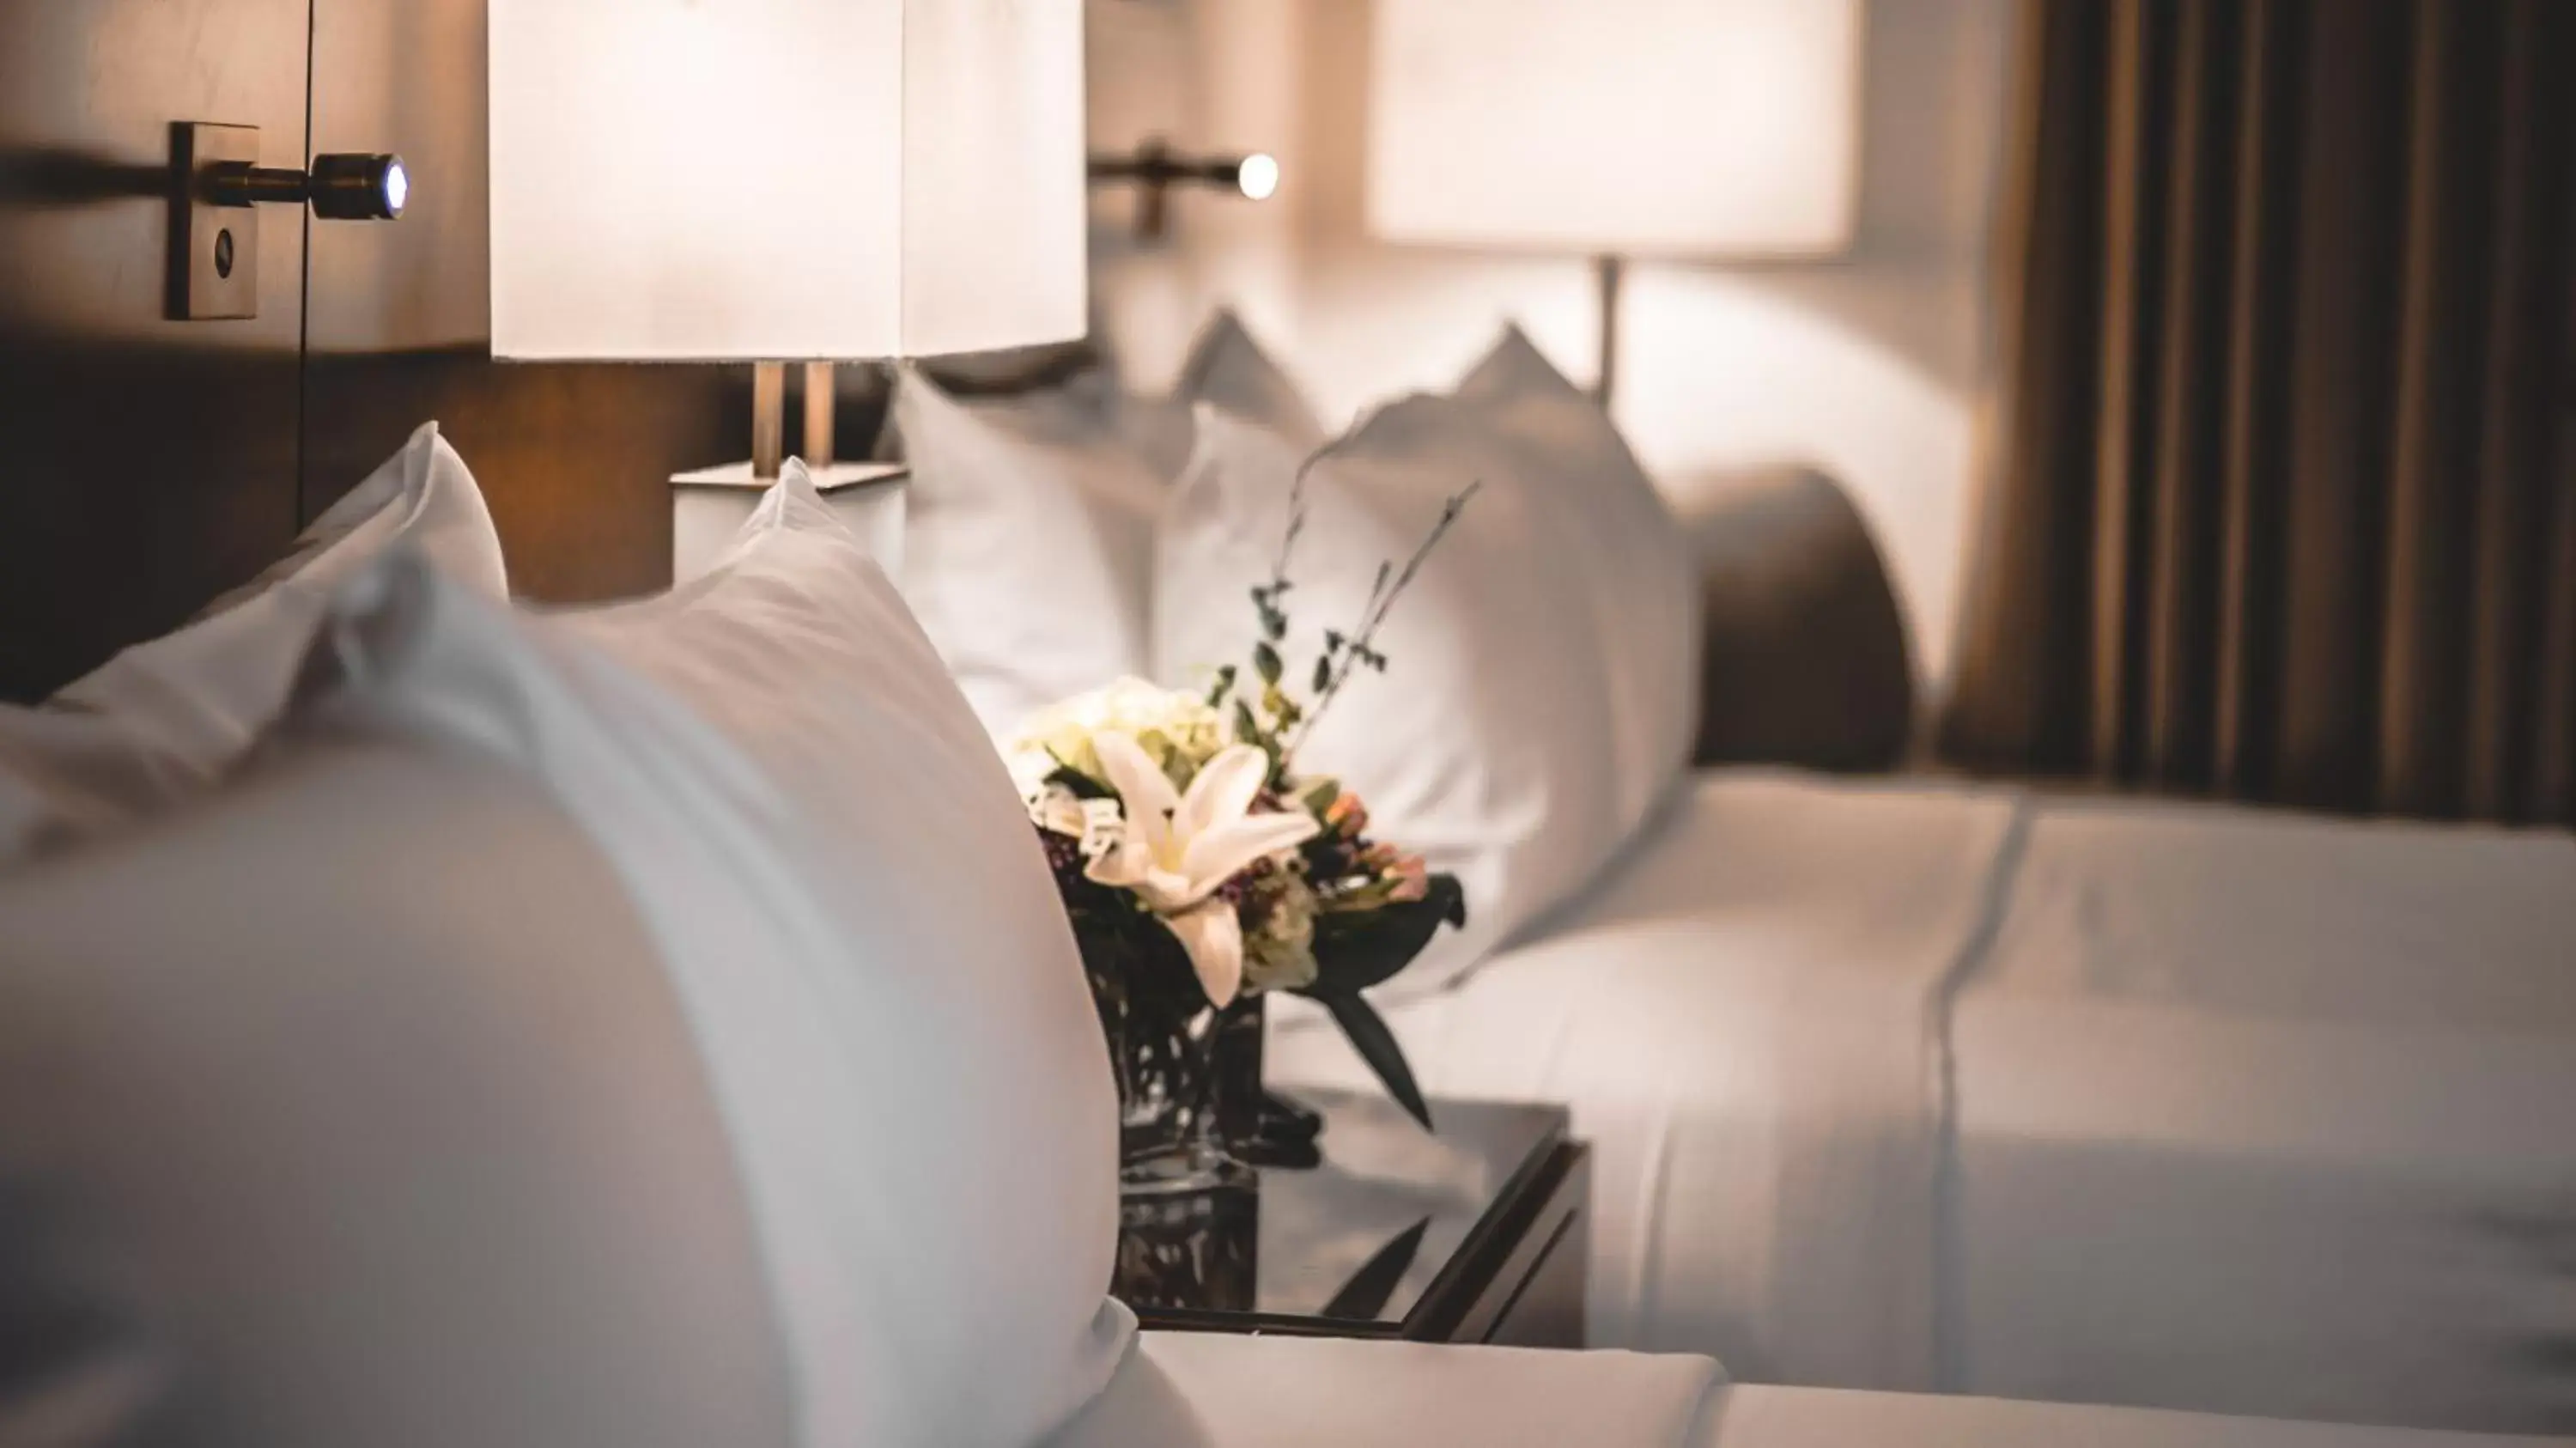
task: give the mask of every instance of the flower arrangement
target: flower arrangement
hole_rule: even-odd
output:
[[[1168,690],[1132,677],[1052,706],[1028,720],[1006,750],[1076,929],[1112,1041],[1129,1118],[1175,1109],[1206,1118],[1205,1103],[1160,1101],[1135,1074],[1150,1051],[1118,1050],[1121,1022],[1160,1021],[1172,1055],[1204,1048],[1215,1018],[1246,998],[1287,990],[1322,1002],[1393,1097],[1427,1127],[1430,1114],[1389,1030],[1360,993],[1402,970],[1445,924],[1463,925],[1466,906],[1459,883],[1392,844],[1371,838],[1364,803],[1333,779],[1297,770],[1297,750],[1357,674],[1389,667],[1376,642],[1388,614],[1476,490],[1454,496],[1409,561],[1384,564],[1359,619],[1324,634],[1323,647],[1293,681],[1286,657],[1291,559],[1305,520],[1304,479],[1329,446],[1298,470],[1285,537],[1270,578],[1249,590],[1258,626],[1248,665],[1217,668],[1204,692]]]

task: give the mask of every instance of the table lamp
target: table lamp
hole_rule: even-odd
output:
[[[1597,262],[1601,307],[1598,397],[1608,406],[1616,379],[1619,292],[1625,258],[1788,259],[1831,255],[1850,245],[1856,208],[1861,0],[1375,0],[1366,209],[1372,233],[1391,241],[1591,255]]]
[[[980,351],[1078,338],[1087,330],[1082,6],[1049,0],[489,0],[492,353],[502,359],[755,363],[749,461],[675,478],[675,577],[692,576],[749,511],[784,461],[785,365],[806,366],[805,462],[818,484],[895,566],[901,528],[900,470],[833,461],[833,364]]]

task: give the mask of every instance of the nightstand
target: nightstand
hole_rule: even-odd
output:
[[[749,462],[676,475],[672,478],[674,517],[673,583],[685,582],[703,572],[729,544],[774,480],[754,479]],[[836,463],[813,473],[815,486],[841,519],[867,544],[870,554],[889,575],[900,578],[908,475],[905,465],[884,463]]]
[[[1438,1135],[1426,1134],[1390,1102],[1379,1096],[1315,1091],[1295,1095],[1324,1114],[1323,1165],[1313,1169],[1260,1168],[1251,1188],[1125,1205],[1114,1290],[1148,1329],[1270,1333],[1583,1347],[1590,1161],[1561,1107],[1436,1099],[1430,1103]]]

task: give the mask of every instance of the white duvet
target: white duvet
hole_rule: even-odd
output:
[[[1103,1394],[1047,1448],[1570,1448],[2059,1448],[2518,1448],[2538,1441],[2105,1407],[1733,1384],[1706,1358],[1284,1337],[1145,1333]]]
[[[1391,1014],[1430,1091],[1568,1101],[1596,1150],[1592,1341],[1717,1355],[1739,1379],[1895,1390],[1931,1389],[2427,1426],[2553,1431],[2576,1427],[2576,845],[2565,836],[2338,823],[2225,809],[2055,802],[1966,787],[1835,785],[1786,775],[1703,776],[1631,860],[1578,908],[1452,990]],[[1331,1033],[1288,1022],[1271,1045],[1279,1079],[1363,1080]]]

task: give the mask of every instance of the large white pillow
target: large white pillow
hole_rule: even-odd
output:
[[[1392,661],[1384,675],[1361,671],[1300,751],[1299,766],[1339,777],[1366,799],[1381,833],[1462,878],[1471,916],[1466,931],[1445,934],[1396,984],[1401,991],[1434,987],[1466,968],[1507,935],[1587,885],[1621,843],[1604,662],[1581,577],[1559,559],[1558,517],[1526,488],[1499,481],[1516,465],[1510,445],[1455,399],[1416,395],[1378,411],[1309,476],[1307,520],[1290,565],[1288,667],[1301,681],[1328,628],[1352,632],[1386,561],[1400,565],[1435,520],[1445,499],[1479,479],[1488,482],[1396,607],[1377,647]],[[1198,685],[1214,665],[1244,662],[1257,628],[1247,591],[1269,578],[1286,526],[1294,473],[1309,450],[1271,431],[1202,405],[1194,461],[1166,518],[1157,556],[1156,663],[1163,683]]]
[[[1455,391],[1483,425],[1507,443],[1515,465],[1497,472],[1497,481],[1524,489],[1533,507],[1547,515],[1557,546],[1550,565],[1577,574],[1599,636],[1608,677],[1610,725],[1617,756],[1616,791],[1622,833],[1638,830],[1689,764],[1696,736],[1700,695],[1700,603],[1696,570],[1687,538],[1665,501],[1603,410],[1550,363],[1515,325],[1510,327]]]
[[[466,751],[323,741],[255,766],[187,806],[0,879],[0,1440],[20,1444],[182,1443],[449,1448],[459,1444],[616,1444],[623,1448],[790,1448],[793,1379],[730,1145],[693,1038],[645,925],[599,848],[517,771]]]
[[[998,754],[891,586],[794,466],[710,573],[652,601],[529,619],[475,596],[410,555],[390,559],[341,595],[301,686],[301,715],[317,726],[483,751],[513,763],[554,796],[606,853],[660,946],[731,1132],[795,1372],[803,1442],[1021,1445],[1064,1420],[1104,1384],[1132,1332],[1132,1317],[1105,1296],[1116,1234],[1116,1101],[1096,1017],[1055,886]]]
[[[133,821],[202,791],[231,767],[283,705],[298,662],[334,588],[397,543],[412,546],[465,584],[498,599],[508,592],[501,547],[483,497],[463,462],[430,422],[417,429],[404,448],[319,517],[288,556],[175,632],[127,649],[35,710],[0,706],[0,864],[44,842],[86,835]]]
[[[1207,402],[1237,417],[1262,424],[1292,443],[1310,448],[1323,442],[1327,435],[1302,390],[1231,308],[1220,308],[1201,328],[1185,361],[1173,395],[1184,408]]]
[[[1171,399],[1131,397],[1107,368],[1081,374],[1065,385],[1004,397],[953,397],[925,372],[907,368],[900,376],[891,420],[894,446],[912,467],[902,585],[905,595],[990,731],[1006,735],[1038,708],[1149,668],[1154,535],[1160,514],[1192,448],[1191,408],[1205,400],[1311,447],[1323,434],[1297,388],[1230,311],[1220,311],[1201,329]]]
[[[985,405],[1045,407],[1059,398],[1078,400],[1127,446],[1142,455],[1156,477],[1177,481],[1187,465],[1193,442],[1192,412],[1197,402],[1210,402],[1233,414],[1262,423],[1295,441],[1321,442],[1325,434],[1302,390],[1231,309],[1221,308],[1204,323],[1193,340],[1171,394],[1160,398],[1126,391],[1112,368],[1102,367],[1075,376],[1054,397],[1041,393]]]
[[[950,397],[920,370],[905,368],[898,381],[893,413],[911,469],[903,563],[902,592],[989,731],[1002,735],[1041,706],[1135,671],[1146,650],[1153,530],[1167,487],[1135,450],[1070,406],[976,406]]]

